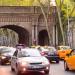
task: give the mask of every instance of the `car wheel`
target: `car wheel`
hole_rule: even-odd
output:
[[[2,60],[0,64],[3,65],[4,65],[4,61],[3,63]]]
[[[56,63],[59,63],[59,60],[56,60]]]
[[[15,72],[16,72],[16,75],[21,75],[21,74],[18,70],[17,68]]]
[[[21,73],[19,71],[15,74],[17,75],[21,75]]]
[[[51,62],[53,61],[49,60],[51,64]]]
[[[11,71],[15,71],[14,70],[11,66]]]
[[[64,62],[64,67],[65,71],[69,71],[69,69],[66,62]]]
[[[45,70],[45,72],[44,70],[45,74],[49,75],[49,70]]]

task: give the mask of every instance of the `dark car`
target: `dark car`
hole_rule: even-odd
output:
[[[49,52],[48,53],[46,57],[51,61],[56,61],[56,63],[59,63],[59,56],[56,49],[53,47],[48,47]]]
[[[16,72],[17,75],[20,74],[18,75],[23,74],[27,73],[25,72],[34,71],[43,71],[47,74],[49,74],[50,64],[47,58],[43,56],[41,56],[38,50],[33,48],[23,48],[23,49],[15,51],[15,52],[12,58],[11,59],[11,70]]]
[[[16,46],[16,50],[17,49],[25,48],[27,46],[24,44],[17,44]]]
[[[55,48],[50,46],[46,48],[42,47],[39,47],[38,50],[40,51],[41,55],[46,57],[50,62],[55,61],[57,62],[55,63],[59,63],[59,56]]]
[[[10,64],[11,60],[11,58],[13,54],[16,49],[12,47],[5,47],[1,49],[0,60],[0,64],[2,65],[6,64]]]

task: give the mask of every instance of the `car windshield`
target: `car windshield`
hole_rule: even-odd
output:
[[[75,55],[75,51],[74,49],[71,53],[71,55]]]
[[[64,46],[60,48],[62,49],[60,50],[66,50],[71,48],[68,46]]]
[[[19,52],[18,56],[21,57],[36,57],[41,56],[38,50],[37,49],[33,50],[35,49],[21,49],[23,50]]]
[[[6,48],[2,48],[1,51],[2,55],[4,53],[15,53],[13,52],[17,49],[13,48],[5,47]]]
[[[48,51],[48,49],[43,47],[40,47],[40,51]]]
[[[51,47],[50,47],[47,49],[51,52],[55,52],[57,50],[55,48]]]

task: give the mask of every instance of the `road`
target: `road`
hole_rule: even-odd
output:
[[[61,62],[58,64],[53,63],[51,64],[51,68],[50,72],[51,70],[50,75],[75,75],[75,71],[65,71],[64,69],[64,65],[63,61],[59,61]]]
[[[64,70],[63,64],[62,60],[59,64],[51,63],[50,74],[51,75],[75,75],[75,71],[67,71],[69,72],[65,71]],[[11,72],[10,66],[0,66],[0,75],[15,75],[15,73],[13,72]],[[38,72],[37,73],[33,73],[32,74],[30,73],[26,75],[45,75],[45,74]]]

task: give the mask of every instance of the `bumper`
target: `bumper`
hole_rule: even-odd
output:
[[[48,66],[44,66],[46,67],[35,67],[37,68],[33,67],[22,67],[17,70],[21,73],[24,73],[36,71],[42,71],[49,70],[51,68]]]
[[[59,60],[59,56],[46,56],[47,59],[51,61],[55,61]]]

